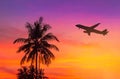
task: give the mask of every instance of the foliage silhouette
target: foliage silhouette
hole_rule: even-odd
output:
[[[17,70],[19,71],[17,75],[18,79],[28,79],[28,72],[27,67],[23,67],[20,69]]]
[[[34,63],[36,67],[36,75],[39,75],[38,74],[38,62],[43,64],[48,65],[52,62],[50,61],[55,58],[55,57],[51,50],[49,49],[53,49],[59,51],[58,47],[56,45],[52,44],[49,43],[50,40],[55,40],[59,42],[58,38],[54,35],[51,33],[46,33],[51,27],[50,25],[46,24],[43,23],[43,19],[41,16],[38,21],[34,22],[34,24],[33,25],[29,23],[26,24],[26,27],[28,31],[28,37],[26,38],[20,38],[16,39],[13,43],[15,44],[16,43],[22,43],[22,44],[19,48],[17,52],[24,52],[24,54],[23,58],[22,58],[20,63],[21,65],[25,62],[29,62],[30,60],[32,66]],[[36,76],[36,79],[38,79],[37,76]],[[39,62],[38,60],[39,57]]]
[[[20,79],[35,79],[37,77],[35,76],[38,76],[37,79],[48,79],[48,77],[46,77],[44,73],[44,69],[42,69],[36,70],[39,72],[38,75],[36,75],[36,72],[34,71],[36,71],[33,65],[29,66],[28,68],[24,66],[21,67],[23,68],[18,69],[18,71],[17,78]]]

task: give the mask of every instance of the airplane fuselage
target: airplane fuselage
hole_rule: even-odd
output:
[[[85,32],[93,32],[102,34],[102,31],[99,31],[99,30],[88,27],[80,27],[86,31],[83,32],[87,31]]]

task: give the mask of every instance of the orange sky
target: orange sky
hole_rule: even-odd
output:
[[[119,38],[118,31],[113,31],[109,32],[109,34],[105,36],[93,34],[93,36],[88,36],[80,31],[81,30],[77,30],[75,33],[77,34],[75,36],[74,33],[66,35],[67,36],[71,35],[72,37],[72,39],[62,38],[64,37],[59,36],[60,41],[61,39],[60,43],[56,43],[60,50],[60,52],[54,52],[56,56],[56,58],[49,67],[44,66],[46,74],[51,79],[119,79],[120,77],[120,67],[119,69],[120,61],[120,57],[119,50],[120,46]],[[8,41],[4,40],[6,41],[1,42],[0,48],[0,52],[4,52],[0,55],[1,56],[0,59],[0,79],[14,79],[16,78],[15,74],[17,73],[17,69],[21,66],[19,66],[19,62],[21,58],[22,54],[19,54],[15,53],[17,49],[18,45],[14,45],[12,44],[12,40]],[[5,75],[8,75],[6,78]],[[82,37],[82,38],[79,37],[83,36]]]

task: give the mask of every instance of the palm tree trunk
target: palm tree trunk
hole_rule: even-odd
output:
[[[37,79],[38,75],[37,63],[37,59],[38,55],[36,52],[36,79]]]
[[[40,69],[40,53],[39,55],[39,71]]]

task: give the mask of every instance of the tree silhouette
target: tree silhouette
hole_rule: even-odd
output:
[[[39,69],[39,71],[38,75],[40,79],[48,79],[48,77],[46,77],[44,73],[44,69]]]
[[[28,75],[29,79],[35,79],[35,69],[33,65],[32,64],[29,68],[28,74],[30,75]]]
[[[13,43],[15,44],[16,43],[22,43],[22,44],[19,48],[17,52],[24,52],[24,55],[22,59],[21,58],[21,63],[22,65],[25,61],[29,62],[27,61],[31,61],[31,65],[33,65],[33,63],[35,63],[36,69],[36,79],[39,79],[37,78],[38,72],[38,56],[40,60],[39,59],[39,63],[46,64],[44,65],[48,65],[52,62],[50,61],[55,58],[55,57],[51,50],[49,49],[53,49],[59,51],[58,47],[56,45],[52,44],[49,43],[50,40],[55,40],[59,42],[59,41],[56,36],[51,33],[46,33],[51,27],[50,25],[46,24],[43,23],[43,18],[41,17],[40,16],[39,21],[34,22],[34,24],[33,25],[29,23],[26,24],[26,28],[28,29],[28,37],[26,38],[20,38],[16,39]]]
[[[17,75],[18,79],[29,79],[28,76],[28,71],[27,67],[23,67],[20,69],[18,69],[18,74]]]
[[[37,75],[38,77],[36,78],[40,79],[48,79],[48,77],[46,77],[44,73],[44,69],[42,69],[36,70],[39,72],[38,75],[35,74],[35,70],[36,71],[33,65],[32,65],[28,67],[22,66],[22,68],[18,69],[18,74],[17,75],[18,79],[35,79]]]

